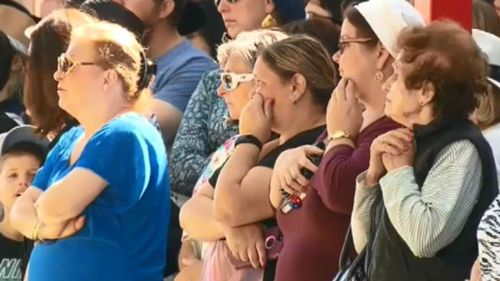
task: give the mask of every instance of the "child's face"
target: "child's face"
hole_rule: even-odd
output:
[[[8,157],[4,161],[0,171],[0,200],[6,209],[6,211],[9,211],[17,198],[29,187],[36,173],[40,166],[40,163],[36,157],[29,155],[21,155]]]

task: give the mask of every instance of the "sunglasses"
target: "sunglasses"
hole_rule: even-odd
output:
[[[96,65],[96,63],[94,62],[77,62],[73,61],[69,58],[67,56],[64,52],[58,57],[57,62],[57,70],[65,76],[69,74],[69,73],[77,67],[81,66],[92,65]]]
[[[238,2],[238,0],[225,0],[226,2],[230,4],[234,4]],[[214,0],[214,3],[217,8],[219,5],[223,0]]]
[[[253,80],[253,74],[249,73],[242,74],[238,74],[229,72],[222,72],[220,76],[222,84],[224,91],[231,91],[235,89],[240,85],[238,84],[245,82],[249,82]]]

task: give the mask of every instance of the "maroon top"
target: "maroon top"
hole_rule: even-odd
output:
[[[346,145],[339,145],[330,149],[323,157],[316,173],[311,181],[312,188],[309,189],[300,209],[293,210],[287,214],[277,211],[277,218],[278,224],[283,234],[284,246],[280,254],[276,271],[276,281],[312,280],[319,281],[331,281],[337,272],[340,254],[345,236],[350,222],[350,217],[353,205],[356,177],[368,168],[371,142],[378,136],[401,126],[388,118],[384,117],[372,123],[361,132],[355,141],[356,149]]]

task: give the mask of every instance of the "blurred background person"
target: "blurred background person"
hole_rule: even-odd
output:
[[[74,9],[61,9],[54,12],[47,16],[34,27],[30,30],[30,39],[29,56],[26,65],[26,77],[24,87],[23,100],[31,122],[36,128],[37,133],[51,140],[51,148],[58,142],[59,138],[62,134],[79,123],[63,109],[59,105],[59,96],[57,92],[57,82],[52,78],[57,69],[57,59],[61,53],[65,52],[69,43],[71,31],[73,27],[88,23],[93,22],[93,18]]]
[[[28,48],[29,41],[24,34],[24,30],[28,27],[34,25],[38,19],[32,15],[25,7],[13,0],[5,0],[0,2],[0,102],[0,133],[6,132],[17,125],[25,123],[25,114],[22,99],[23,84],[25,73],[24,66]]]
[[[476,43],[477,43],[483,52],[487,55],[490,69],[489,76],[489,90],[487,95],[480,97],[478,107],[471,118],[483,131],[484,136],[489,143],[492,149],[496,164],[497,176],[500,180],[500,83],[500,52],[498,51],[500,47],[500,38],[490,33],[485,32],[481,30],[473,29],[472,34]],[[483,218],[478,229],[479,255],[473,268],[471,274],[471,281],[482,281],[496,280],[500,278],[500,272],[496,269],[500,267],[499,256],[500,258],[500,249],[496,244],[497,239],[496,235],[500,230],[499,225],[495,222],[500,219],[500,200],[498,196],[483,216]]]
[[[497,14],[493,5],[481,0],[474,0],[473,3],[473,28],[479,29],[495,35],[500,37],[500,18]]]

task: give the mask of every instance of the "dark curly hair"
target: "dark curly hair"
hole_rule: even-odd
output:
[[[488,72],[487,59],[476,44],[470,34],[456,23],[451,21],[437,21],[425,27],[414,27],[408,28],[401,33],[398,39],[398,45],[402,63],[407,64],[408,68],[405,84],[408,89],[421,89],[425,83],[431,83],[435,89],[433,104],[434,113],[437,118],[452,117],[468,117],[478,105],[478,97],[486,94],[488,90],[487,78]]]

